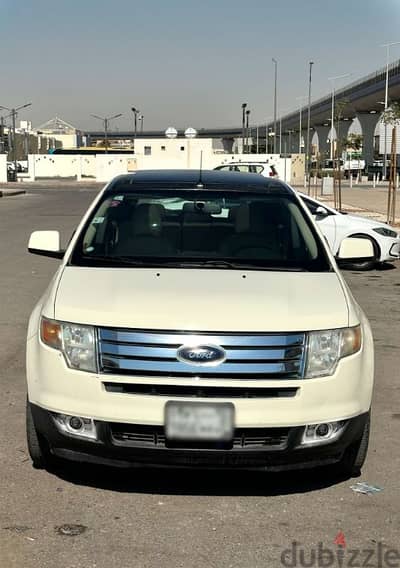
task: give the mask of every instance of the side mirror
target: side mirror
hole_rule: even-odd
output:
[[[339,249],[337,256],[337,261],[343,261],[344,264],[346,261],[355,262],[366,261],[374,259],[374,250],[372,242],[368,239],[360,238],[345,238],[342,242]]]
[[[58,231],[36,231],[31,234],[29,241],[28,250],[30,253],[48,257],[62,259],[66,251],[60,248],[60,235]]]
[[[323,207],[324,206],[318,206],[318,207],[315,211],[315,216],[318,218],[323,218],[328,216],[329,214],[328,210]]]

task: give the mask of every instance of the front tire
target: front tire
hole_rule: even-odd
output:
[[[27,399],[26,406],[26,431],[28,451],[32,461],[33,467],[37,469],[46,469],[50,464],[51,459],[49,448],[47,443],[40,435],[37,431],[34,423],[31,406]]]
[[[369,412],[365,423],[361,439],[347,449],[338,467],[340,473],[346,476],[356,477],[360,475],[363,466],[367,456],[370,433],[370,414]]]

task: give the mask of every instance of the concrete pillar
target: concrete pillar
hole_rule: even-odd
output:
[[[330,130],[330,125],[327,126],[323,125],[315,125],[315,130],[318,136],[318,146],[319,152],[323,157],[329,154],[330,145],[328,141],[328,137]]]
[[[366,166],[372,165],[374,158],[374,135],[376,126],[380,118],[380,114],[378,113],[373,114],[369,113],[356,113],[356,117],[357,117],[361,125],[363,138],[363,159],[365,160]]]

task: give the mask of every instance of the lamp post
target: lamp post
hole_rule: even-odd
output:
[[[310,126],[311,104],[311,100],[312,78],[312,67],[315,62],[311,61],[309,63],[309,78],[308,101],[307,125],[307,139],[306,148],[307,168],[308,190],[308,194],[310,194],[310,168],[311,160],[310,137]]]
[[[301,97],[296,97],[296,100],[299,101],[299,144],[298,149],[299,147],[298,153],[301,154],[302,152],[302,115],[303,107],[302,105],[303,101],[308,97],[304,96],[299,96]]]
[[[249,119],[250,111],[248,108],[246,111],[246,153],[249,153]]]
[[[104,134],[104,138],[105,154],[109,153],[108,152],[108,130],[109,122],[114,119],[118,118],[122,116],[122,112],[118,114],[108,117],[103,117],[93,114],[91,116],[102,121],[103,122]]]
[[[386,47],[386,69],[385,92],[385,101],[384,112],[386,113],[388,108],[389,74],[389,65],[390,47],[400,44],[398,40],[397,42],[393,42],[384,44],[380,47]],[[386,166],[387,158],[387,124],[385,120],[384,129],[384,147],[383,176],[385,180],[387,176],[387,164]]]
[[[138,118],[138,119],[140,122],[140,133],[143,134],[143,130],[144,116],[142,113]]]
[[[328,79],[332,84],[331,109],[331,123],[330,146],[330,159],[333,160],[334,153],[333,149],[334,147],[333,140],[334,118],[334,114],[335,92],[335,80],[336,80],[344,78],[351,76],[351,72],[346,74],[338,75],[339,76],[329,77]]]
[[[138,116],[140,113],[140,112],[137,108],[133,107],[131,107],[131,111],[133,112],[134,116],[134,147],[135,145],[137,133],[137,124]]]
[[[32,103],[28,103],[15,108],[9,108],[4,106],[0,106],[0,108],[9,111],[12,119],[12,141],[13,157],[15,178],[17,182],[17,160],[16,137],[16,118],[19,110],[26,108],[32,105]]]
[[[242,103],[241,107],[242,109],[242,153],[245,153],[245,119],[247,103]]]
[[[276,133],[277,129],[277,76],[278,62],[275,58],[271,58],[274,65],[274,131],[275,135],[274,142],[274,152],[276,155],[277,149]]]

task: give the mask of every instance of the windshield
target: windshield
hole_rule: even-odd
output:
[[[281,270],[327,271],[331,268],[318,236],[293,195],[230,191],[174,190],[147,190],[141,191],[130,191],[105,195],[81,233],[69,264],[83,266],[146,266],[246,268]]]

